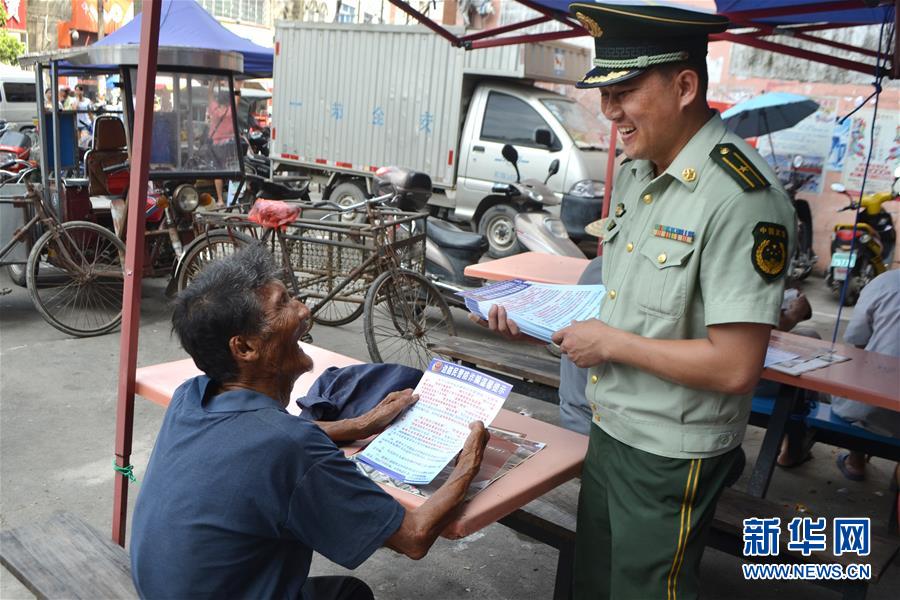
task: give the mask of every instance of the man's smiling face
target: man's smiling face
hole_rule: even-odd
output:
[[[654,68],[639,76],[621,83],[600,88],[601,96],[601,111],[617,130],[625,154],[631,159],[645,159],[664,169],[673,160],[672,149],[679,137],[680,109],[678,91],[673,77],[660,69]]]

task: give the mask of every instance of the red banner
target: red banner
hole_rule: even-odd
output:
[[[11,30],[19,30],[24,31],[26,27],[27,0],[1,0],[7,13],[7,21],[5,27]]]

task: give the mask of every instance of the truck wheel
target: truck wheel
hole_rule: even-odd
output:
[[[478,225],[478,232],[486,238],[489,244],[488,254],[494,258],[501,258],[511,256],[524,251],[524,247],[518,242],[514,220],[517,212],[515,208],[508,204],[498,204],[488,209],[482,216]]]
[[[344,207],[362,202],[366,199],[366,191],[354,183],[346,182],[340,184],[333,189],[329,197],[330,201]],[[363,222],[365,219],[365,212],[359,212],[352,214],[348,214],[341,217],[341,221],[346,222]]]

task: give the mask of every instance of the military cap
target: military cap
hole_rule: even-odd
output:
[[[708,34],[724,32],[729,22],[727,18],[714,14],[665,5],[575,2],[569,5],[570,13],[595,40],[594,68],[575,87],[584,88],[601,87],[614,84],[636,77],[652,66],[675,62],[704,60],[707,52]]]

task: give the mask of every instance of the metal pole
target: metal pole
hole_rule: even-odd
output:
[[[44,94],[43,77],[44,69],[42,65],[37,64],[35,71],[37,97],[39,102],[40,109],[38,117],[38,125],[39,129],[41,152],[44,154],[40,161],[43,198],[49,202],[49,181],[47,156],[48,150],[47,125],[46,110],[44,107]]]
[[[51,206],[56,212],[60,220],[64,222],[68,219],[65,208],[65,204],[61,199],[61,193],[62,187],[60,179],[60,143],[59,136],[60,132],[59,115],[59,102],[58,93],[59,89],[58,72],[58,65],[57,61],[51,61],[50,68],[51,68],[52,104],[52,117],[53,145],[52,143],[54,183],[57,201],[55,205],[51,202]],[[49,187],[47,193],[50,194]]]
[[[147,193],[152,127],[154,87],[157,65],[161,0],[152,0],[145,3],[142,18],[137,83],[137,102],[129,187],[127,226],[122,331],[120,342],[119,382],[118,386],[115,448],[116,466],[126,469],[130,463],[133,430],[135,377],[140,309],[145,213],[141,209]],[[116,474],[112,536],[117,545],[124,546],[126,530],[128,486],[128,477]]]

